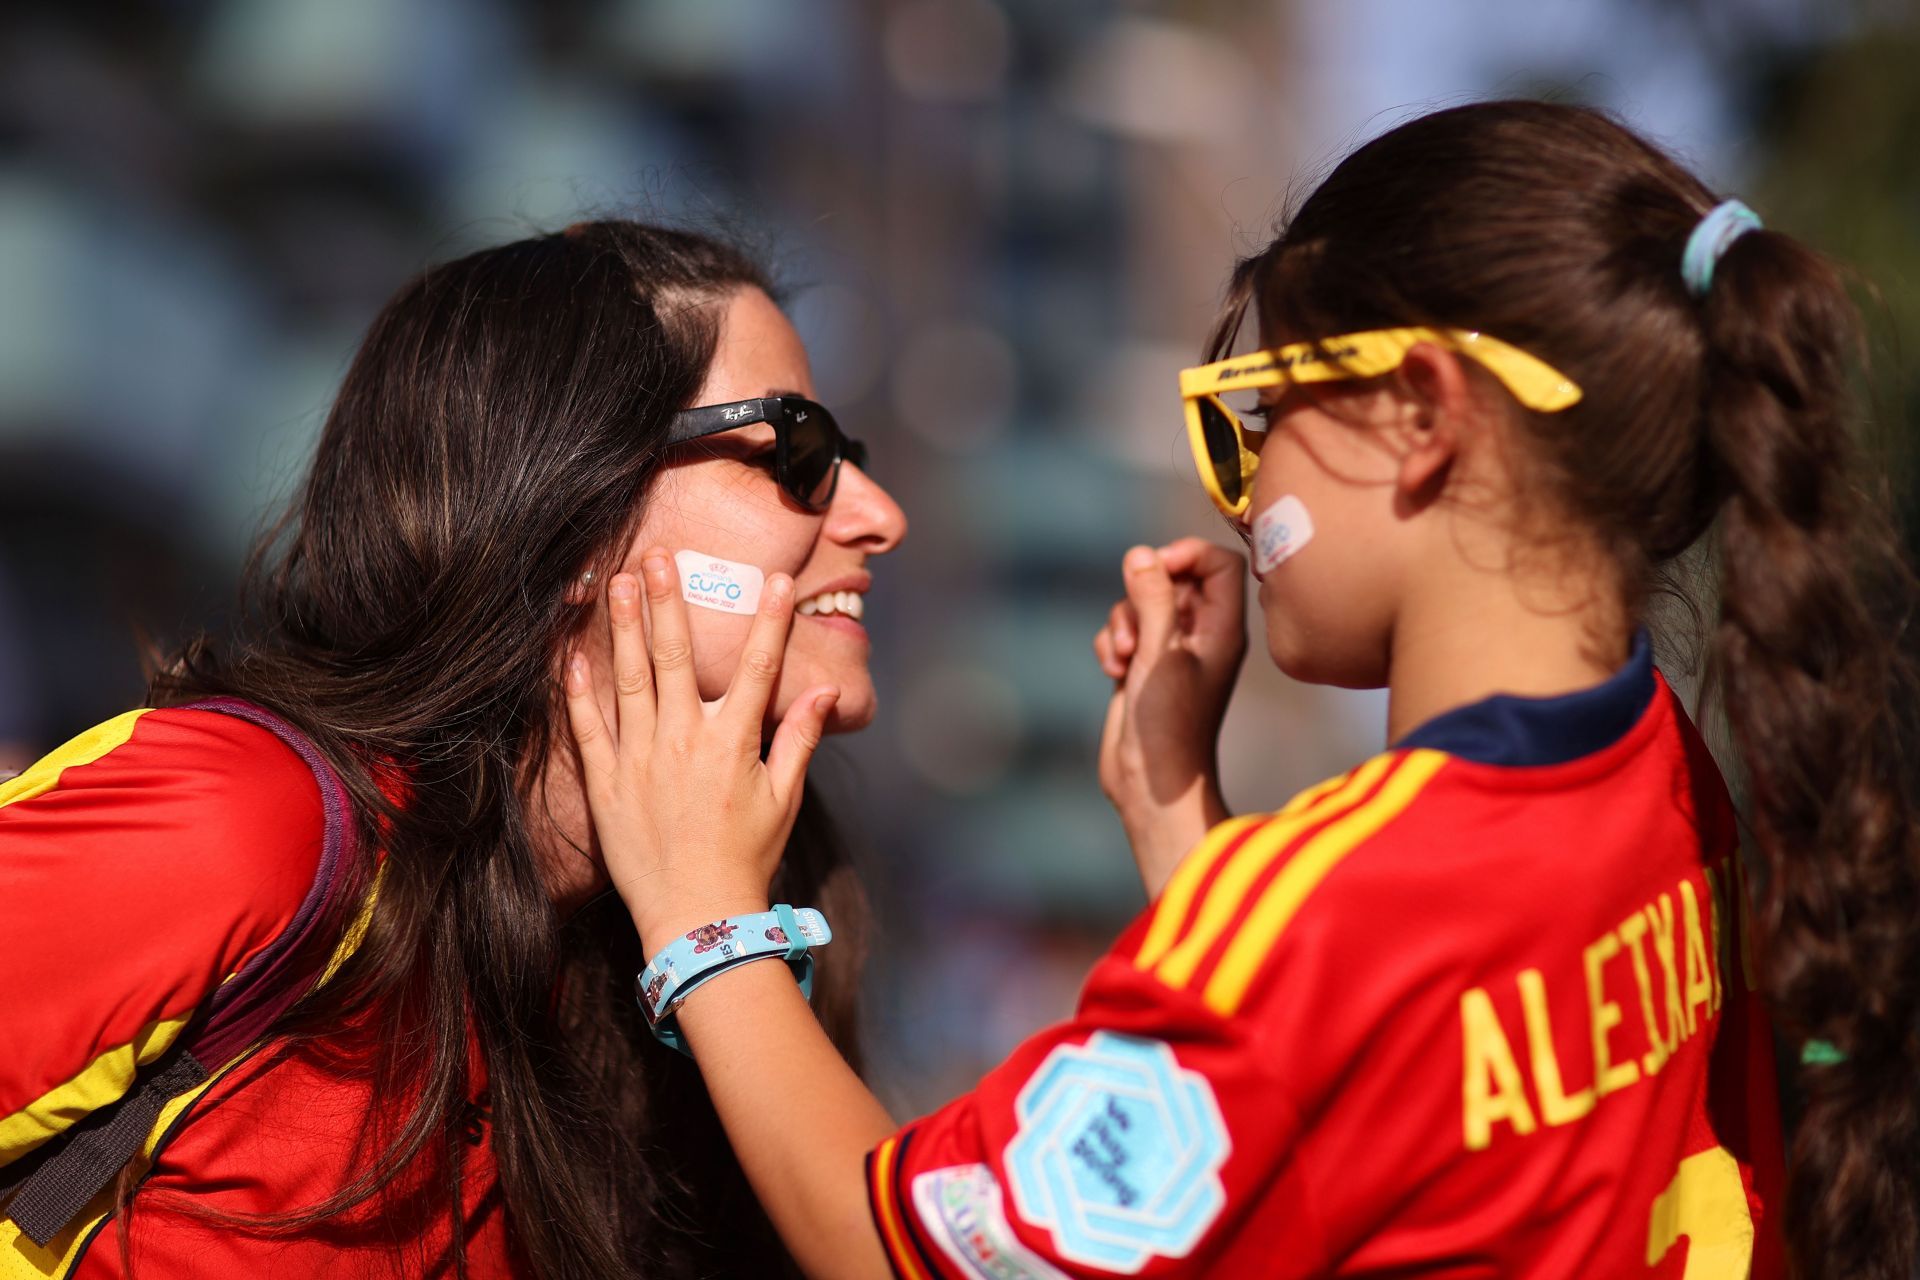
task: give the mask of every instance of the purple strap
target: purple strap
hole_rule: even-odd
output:
[[[324,835],[321,855],[310,890],[291,919],[272,943],[252,957],[234,977],[217,988],[208,1003],[206,1023],[190,1044],[192,1054],[212,1070],[246,1048],[305,993],[311,981],[300,981],[291,971],[301,949],[345,887],[344,869],[351,865],[355,839],[346,790],[339,777],[304,734],[284,720],[258,706],[237,699],[219,698],[188,704],[183,709],[214,711],[240,718],[273,732],[308,765],[319,785],[324,814]]]

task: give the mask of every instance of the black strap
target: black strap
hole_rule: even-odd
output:
[[[142,1079],[128,1095],[85,1118],[65,1135],[63,1145],[36,1168],[8,1204],[6,1213],[18,1226],[22,1233],[42,1248],[63,1231],[127,1163],[147,1139],[167,1102],[207,1080],[209,1071],[188,1053],[179,1052],[158,1071]]]

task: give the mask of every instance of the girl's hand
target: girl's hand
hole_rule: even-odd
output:
[[[1159,549],[1135,547],[1122,565],[1127,598],[1117,603],[1093,644],[1103,670],[1116,681],[1101,741],[1099,768],[1102,787],[1124,824],[1150,897],[1156,895],[1175,866],[1211,826],[1229,816],[1218,783],[1217,742],[1227,703],[1246,650],[1244,556],[1193,537]]]
[[[792,618],[792,578],[770,575],[733,682],[721,700],[703,705],[697,688],[689,620],[673,559],[657,547],[642,556],[642,583],[623,573],[609,581],[606,602],[612,641],[611,672],[596,673],[583,649],[570,655],[566,683],[569,718],[581,759],[585,789],[609,878],[631,913],[649,956],[681,933],[723,917],[767,909],[768,886],[799,809],[805,772],[839,691],[828,685],[810,690],[791,704],[762,762],[762,725],[779,676]],[[596,683],[611,683],[616,714],[609,724],[595,691]],[[639,590],[645,586],[644,621]]]

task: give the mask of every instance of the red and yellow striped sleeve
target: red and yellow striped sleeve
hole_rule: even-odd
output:
[[[140,709],[84,732],[0,788],[0,982],[0,1025],[7,1028],[7,1052],[0,1055],[0,1167],[20,1158],[126,1091],[138,1065],[155,1059],[174,1043],[205,996],[281,932],[310,888],[322,848],[324,817],[317,785],[305,764],[271,732],[230,716],[208,711]]]
[[[904,1129],[873,1152],[867,1163],[875,1223],[896,1274],[906,1280],[1035,1280],[1111,1276],[1202,1276],[1265,1273],[1280,1246],[1289,1253],[1289,1274],[1312,1274],[1319,1248],[1312,1184],[1293,1159],[1301,1121],[1316,1101],[1297,1089],[1300,1062],[1328,1049],[1278,994],[1300,950],[1294,927],[1338,869],[1411,808],[1449,758],[1428,750],[1385,754],[1304,792],[1278,812],[1233,819],[1214,829],[1177,869],[1160,896],[1094,970],[1074,1019],[1034,1036],[969,1094]]]

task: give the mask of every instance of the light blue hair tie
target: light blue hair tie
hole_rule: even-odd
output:
[[[1740,200],[1732,199],[1723,202],[1704,215],[1689,236],[1682,256],[1681,273],[1688,290],[1694,297],[1703,297],[1709,290],[1716,264],[1734,242],[1747,232],[1760,229],[1763,225],[1759,217]]]

